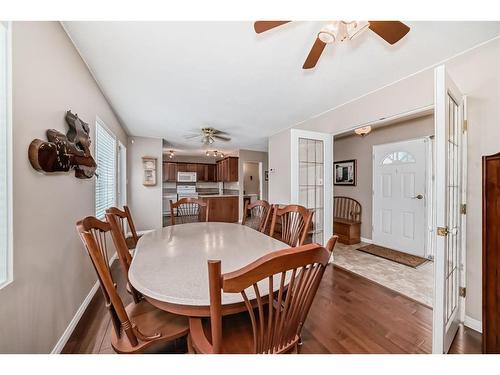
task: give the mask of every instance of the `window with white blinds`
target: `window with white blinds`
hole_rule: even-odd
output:
[[[96,176],[96,188],[95,211],[95,216],[99,219],[104,219],[105,215],[105,210],[110,207],[116,205],[116,160],[117,156],[116,137],[101,123],[97,120],[96,125],[96,146],[95,157],[97,165]]]
[[[9,39],[9,25],[5,22],[0,22],[0,288],[12,280],[12,263],[11,244],[10,211],[10,201],[9,197],[11,184],[10,183],[10,159],[9,155],[10,145],[10,110],[9,81],[9,50],[10,46]]]

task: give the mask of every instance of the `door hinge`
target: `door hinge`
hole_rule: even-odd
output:
[[[467,132],[468,128],[468,124],[467,120],[463,120],[463,132]]]
[[[449,233],[449,231],[447,227],[437,227],[437,235],[442,236],[447,236]]]
[[[465,298],[466,296],[466,287],[459,287],[459,296]]]
[[[461,204],[460,211],[460,212],[462,215],[466,215],[467,211],[467,205],[465,204]]]

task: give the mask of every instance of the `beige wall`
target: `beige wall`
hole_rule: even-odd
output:
[[[348,160],[353,158],[357,160],[357,186],[334,186],[334,195],[339,196],[347,196],[355,199],[359,201],[362,207],[362,213],[361,236],[368,239],[372,239],[372,178],[373,174],[372,153],[372,147],[376,145],[417,138],[434,134],[434,120],[432,114],[424,117],[410,120],[384,127],[374,129],[367,137],[361,137],[354,135],[339,138],[334,140],[334,161]]]
[[[65,113],[69,108],[90,124],[93,144],[95,135],[95,120],[98,115],[125,145],[127,137],[89,72],[59,23],[55,22],[14,22],[13,30],[13,227],[14,281],[0,291],[0,353],[47,353],[51,351],[96,281],[96,275],[75,229],[76,221],[94,213],[95,178],[84,180],[77,179],[70,173],[47,175],[40,174],[31,167],[27,155],[28,146],[34,138],[45,139],[45,131],[52,128],[66,133]]]
[[[137,231],[149,230],[162,228],[162,139],[158,138],[136,137],[129,138],[127,151],[128,171],[128,203],[132,212],[134,221]],[[157,158],[157,184],[154,186],[143,186],[143,168],[142,157],[146,156]]]
[[[467,197],[468,203],[466,265],[467,288],[466,311],[467,316],[480,321],[482,316],[482,245],[481,234],[482,224],[481,192],[482,188],[481,175],[481,156],[500,151],[500,105],[500,39],[496,39],[445,62],[446,69],[463,93],[468,95],[469,141],[467,164],[469,172]],[[434,67],[430,68],[372,93],[303,122],[298,128],[333,133],[349,129],[357,125],[432,105],[434,88]],[[270,162],[272,167],[275,159],[282,168],[288,166],[288,171],[284,170],[280,171],[280,177],[284,179],[288,177],[287,181],[271,179],[270,190],[273,194],[283,186],[285,192],[290,189],[283,185],[290,183],[289,171],[290,163],[284,163],[284,158],[288,158],[289,153],[284,146],[280,146],[279,138],[284,132],[270,138]]]
[[[289,204],[291,201],[291,175],[290,171],[291,163],[291,134],[290,129],[287,129],[270,137],[268,149],[269,155],[269,202],[272,204]]]

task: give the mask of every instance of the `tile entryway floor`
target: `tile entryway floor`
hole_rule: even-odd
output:
[[[433,296],[433,262],[429,261],[418,267],[414,268],[407,266],[356,250],[358,248],[367,244],[361,243],[354,245],[345,245],[337,242],[334,251],[333,263],[338,266],[360,275],[409,297],[432,308]]]

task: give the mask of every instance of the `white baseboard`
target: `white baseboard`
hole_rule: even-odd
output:
[[[360,237],[360,240],[365,243],[371,244],[373,243],[372,239],[368,239],[363,237]]]
[[[139,236],[142,235],[146,234],[153,231],[154,230],[145,230],[141,231],[137,231],[137,233]],[[131,235],[130,231],[127,235]]]
[[[88,294],[85,298],[67,327],[62,335],[52,350],[50,354],[59,354],[63,349],[77,325],[78,323],[95,294],[99,288],[99,280],[93,286]],[[117,252],[110,258],[109,263],[111,267],[111,265],[117,257]]]
[[[478,320],[472,318],[468,316],[465,316],[464,324],[465,326],[474,330],[480,333],[482,333],[482,322]]]

